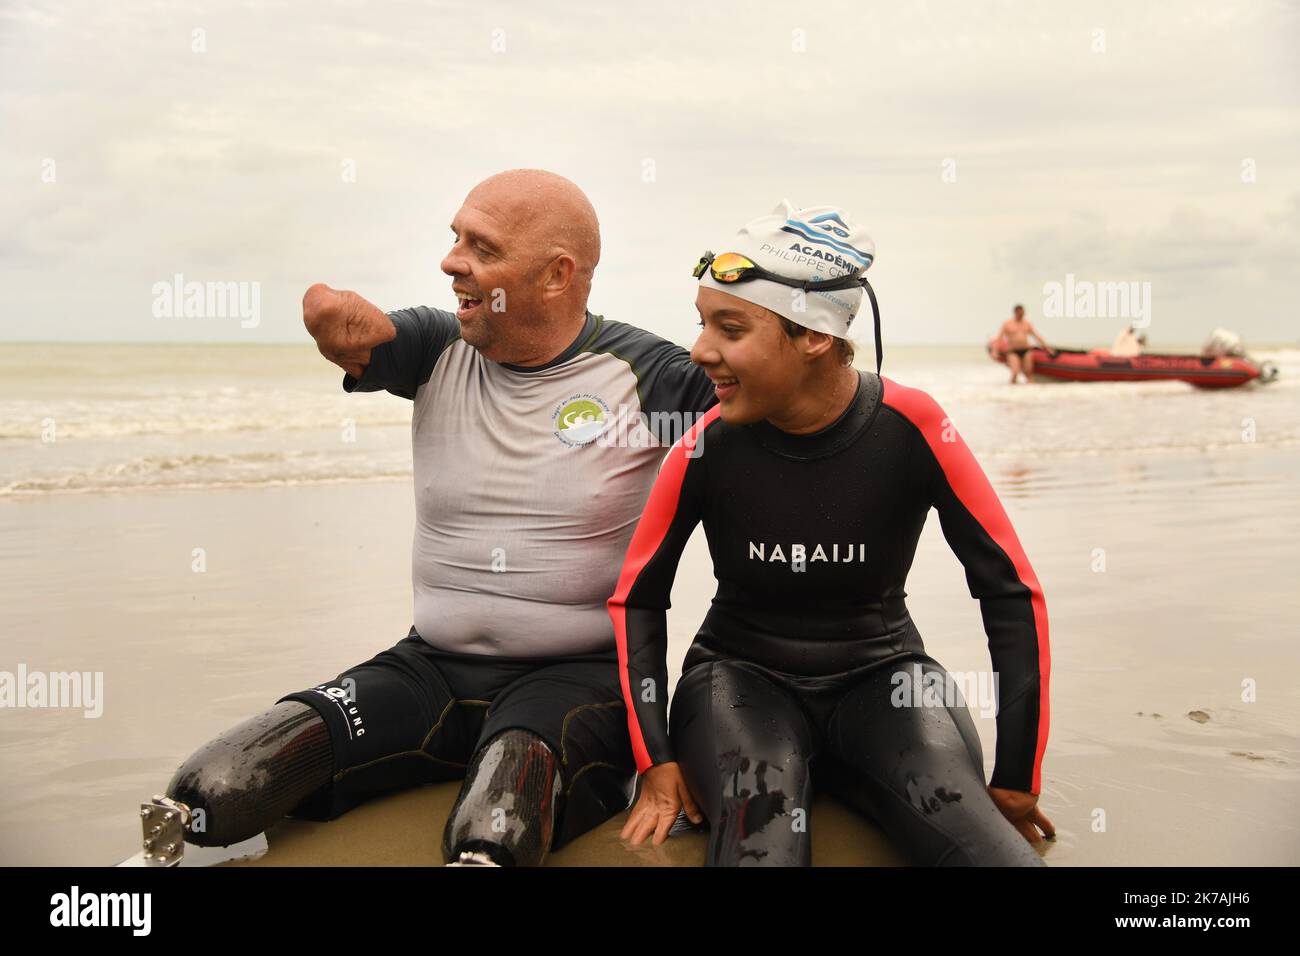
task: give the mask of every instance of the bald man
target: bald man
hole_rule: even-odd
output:
[[[628,807],[635,776],[612,627],[605,605],[666,447],[716,403],[713,384],[684,349],[642,330],[592,314],[586,304],[601,247],[596,215],[584,194],[565,178],[539,170],[511,170],[475,186],[450,224],[454,243],[441,264],[460,303],[455,313],[420,306],[386,313],[354,293],[313,284],[304,297],[304,323],[324,356],[344,369],[346,392],[384,390],[413,402],[412,430],[416,516],[413,552],[414,625],[398,644],[320,684],[283,697],[273,708],[218,737],[180,766],[166,796],[181,809],[191,844],[225,845],[252,837],[284,814],[329,820],[378,793],[424,783],[465,779],[442,836],[445,861],[462,865],[537,865],[546,853]]]

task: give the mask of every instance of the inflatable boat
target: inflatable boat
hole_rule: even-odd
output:
[[[1049,352],[1041,348],[1031,348],[1028,353],[1032,357],[1033,375],[1050,379],[1085,382],[1179,380],[1200,388],[1232,388],[1257,380],[1262,384],[1270,382],[1276,377],[1276,368],[1270,363],[1257,361],[1243,354],[1196,355],[1190,354],[1142,354],[1131,356],[1117,356],[1106,350],[1056,349]],[[1003,341],[996,336],[988,341],[987,352],[993,360],[1006,364],[1007,352]]]

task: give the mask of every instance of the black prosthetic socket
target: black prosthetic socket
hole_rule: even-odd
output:
[[[199,846],[225,846],[251,838],[288,813],[307,796],[329,782],[333,772],[334,757],[327,726],[314,708],[300,702],[285,701],[221,734],[190,757],[175,773],[165,793],[190,807],[192,814],[186,841]]]
[[[474,755],[455,806],[449,816],[443,838],[443,853],[447,862],[456,862],[462,853],[476,851],[487,854],[497,865],[539,865],[551,846],[557,810],[562,787],[557,758],[543,739],[528,731],[516,728],[500,733]]]

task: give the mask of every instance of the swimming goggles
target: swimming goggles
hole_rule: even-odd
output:
[[[693,277],[698,280],[708,271],[717,282],[726,284],[761,278],[788,286],[814,292],[826,292],[859,287],[865,290],[872,307],[874,327],[877,375],[881,370],[883,354],[880,327],[880,314],[874,291],[861,271],[856,270],[843,276],[825,280],[799,280],[781,276],[764,269],[745,256],[738,253],[724,253],[716,256],[712,251],[706,251],[693,270]]]
[[[808,291],[826,292],[866,286],[866,281],[857,270],[840,277],[822,280],[814,279],[802,280],[785,277],[764,269],[742,254],[729,252],[717,255],[707,250],[694,269],[693,276],[699,280],[707,269],[718,283],[733,283],[759,278]]]

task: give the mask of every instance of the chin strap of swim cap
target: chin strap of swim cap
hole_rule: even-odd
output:
[[[864,285],[872,306],[873,313],[875,342],[877,365],[877,374],[879,375],[882,367],[883,353],[880,314],[874,291],[868,282]]]
[[[874,291],[864,275],[862,282],[872,308],[873,316],[877,373],[879,376],[882,366],[883,352],[881,334],[880,312]]]

